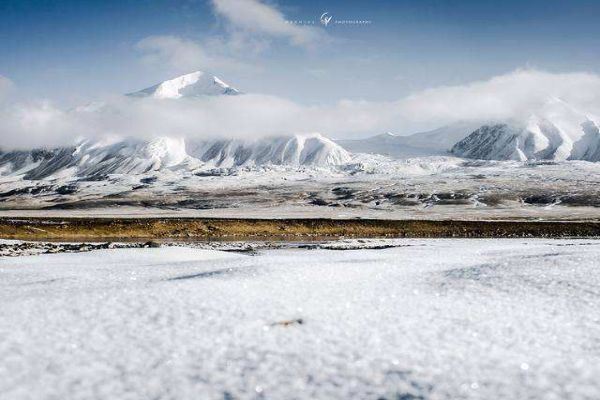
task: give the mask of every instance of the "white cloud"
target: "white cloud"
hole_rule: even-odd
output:
[[[14,86],[12,81],[6,77],[0,75],[0,100],[7,96]]]
[[[280,11],[273,7],[256,0],[212,0],[213,7],[217,15],[224,17],[230,25],[230,28],[237,33],[237,41],[241,33],[245,34],[288,39],[292,44],[300,46],[311,46],[322,40],[325,36],[322,30],[309,26],[296,25],[287,23],[285,18]]]
[[[70,117],[69,113],[55,107],[48,102],[43,101],[24,104],[10,104],[0,108],[0,136],[1,150],[12,148],[32,148],[70,144],[74,138],[78,135],[77,131],[86,132],[86,127],[78,125],[77,119]]]
[[[342,100],[334,104],[323,106],[306,106],[279,97],[255,94],[171,100],[137,99],[118,97],[106,101],[106,105],[98,110],[64,112],[45,102],[0,107],[0,136],[3,147],[26,147],[71,144],[75,137],[101,137],[105,135],[115,135],[147,138],[166,135],[198,139],[221,137],[255,137],[317,131],[334,138],[363,136],[388,131],[404,134],[437,127],[460,120],[497,120],[523,117],[538,110],[548,99],[559,98],[584,112],[597,115],[600,110],[600,76],[586,73],[555,74],[531,70],[520,70],[512,73],[465,85],[432,88],[395,101],[379,102]]]
[[[397,102],[398,109],[402,111],[402,118],[414,124],[421,124],[427,121],[437,124],[459,119],[496,119],[521,118],[537,110],[552,98],[559,98],[588,113],[597,114],[600,110],[600,76],[588,73],[551,73],[530,69],[526,69],[495,77],[485,81],[479,81],[464,85],[433,88],[419,92]]]
[[[256,0],[212,0],[211,4],[216,15],[223,18],[225,22],[225,34],[205,37],[203,41],[192,40],[172,35],[157,35],[144,38],[136,44],[136,49],[142,53],[142,62],[172,73],[182,73],[197,70],[253,70],[251,63],[242,61],[244,57],[257,55],[269,47],[272,39],[284,39],[293,45],[310,48],[319,43],[323,43],[327,37],[322,30],[312,27],[295,25],[287,23],[282,13],[275,8]]]
[[[142,61],[147,64],[165,69],[172,73],[181,73],[190,72],[196,70],[218,70],[224,68],[236,68],[242,65],[240,62],[228,57],[219,54],[198,42],[174,36],[166,35],[150,36],[143,39],[136,44],[136,48],[142,53]]]

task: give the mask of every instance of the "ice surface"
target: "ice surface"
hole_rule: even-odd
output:
[[[598,399],[600,395],[600,240],[396,240],[403,247],[373,250],[269,250],[249,255],[185,248],[125,249],[0,259],[0,398],[5,399],[283,399],[412,399],[416,398],[547,399]]]

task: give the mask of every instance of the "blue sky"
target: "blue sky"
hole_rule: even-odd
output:
[[[244,91],[277,95],[308,104],[328,103],[341,99],[376,101],[392,100],[429,87],[456,85],[500,75],[518,68],[531,67],[552,72],[586,71],[600,74],[600,1],[418,1],[303,1],[281,0],[264,3],[265,20],[256,21],[256,27],[244,16],[253,16],[244,7],[245,2],[254,3],[258,0],[170,1],[111,1],[59,1],[3,0],[0,4],[0,75],[9,78],[23,96],[50,99],[70,106],[108,94],[129,92],[194,69],[209,70]],[[304,20],[316,19],[325,10],[336,19],[365,19],[373,23],[363,26],[298,27],[298,32],[282,28],[275,19]]]

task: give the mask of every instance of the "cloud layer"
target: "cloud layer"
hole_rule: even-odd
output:
[[[1,75],[0,76],[0,101],[8,95],[14,86],[12,81],[5,77]]]
[[[252,69],[249,63],[242,61],[246,56],[259,54],[269,47],[272,41],[279,40],[304,49],[309,49],[326,42],[327,36],[324,30],[313,27],[289,24],[282,13],[274,7],[256,0],[212,0],[211,4],[216,17],[223,23],[224,34],[205,37],[202,41],[171,35],[155,35],[144,38],[137,43],[135,47],[141,53],[142,63],[175,73],[183,73],[198,70]]]
[[[220,70],[226,68],[237,68],[242,64],[233,58],[223,55],[207,46],[195,41],[169,35],[158,35],[144,38],[136,44],[136,49],[142,53],[142,62],[151,66],[157,66],[176,73],[184,73],[200,69],[207,70]]]
[[[44,101],[25,104],[11,104],[0,107],[0,137],[3,148],[26,148],[70,144],[78,137],[96,138],[111,135],[147,138],[166,135],[196,139],[240,137],[247,138],[317,131],[334,138],[362,137],[387,131],[403,134],[430,129],[461,120],[500,120],[524,118],[540,109],[548,101],[558,98],[590,115],[595,115],[600,108],[600,76],[586,73],[555,74],[533,70],[520,70],[485,81],[474,82],[466,85],[432,88],[395,101],[378,102],[343,100],[331,105],[305,106],[280,97],[254,94],[170,100],[140,99],[117,96],[102,103],[65,112]]]
[[[276,38],[281,38],[289,40],[292,44],[300,46],[309,46],[313,45],[323,37],[324,33],[319,29],[313,27],[297,25],[287,23],[285,18],[282,13],[275,8],[256,0],[211,0],[216,14],[224,18],[229,25],[229,28],[239,33],[247,33],[253,36],[259,35]]]
[[[412,123],[424,124],[428,121],[438,124],[453,120],[494,119],[523,118],[533,113],[549,101],[557,97],[587,113],[596,114],[600,109],[600,76],[587,73],[551,73],[530,69],[526,69],[495,77],[485,81],[479,81],[460,86],[451,86],[434,88],[417,93],[398,102],[398,109],[403,110],[403,119]]]

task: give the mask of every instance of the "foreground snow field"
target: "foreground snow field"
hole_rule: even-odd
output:
[[[301,249],[260,250],[256,255],[186,248],[121,249],[0,259],[0,398],[5,399],[207,399],[259,398],[278,399],[332,399],[497,398],[600,399],[600,240],[398,240],[399,248],[355,250]]]

